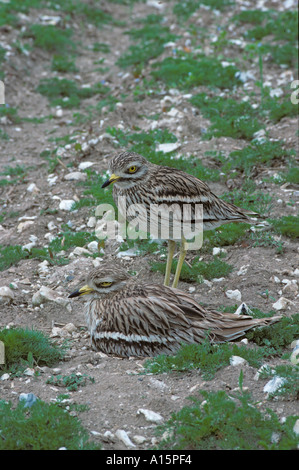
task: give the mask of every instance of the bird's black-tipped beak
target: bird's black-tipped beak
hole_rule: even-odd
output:
[[[68,296],[68,298],[73,298],[81,295],[79,291],[80,290],[77,290],[75,291]]]
[[[69,295],[68,298],[72,298],[84,295],[89,294],[93,292],[93,289],[86,285],[79,289],[78,289]]]
[[[113,183],[119,179],[120,177],[114,174],[112,174],[108,180],[104,182],[102,186],[100,187],[104,188],[108,186],[112,183]]]

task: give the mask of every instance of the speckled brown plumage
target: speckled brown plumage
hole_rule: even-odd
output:
[[[250,222],[250,217],[258,216],[254,212],[242,209],[221,199],[213,193],[207,184],[195,177],[175,168],[166,167],[150,163],[145,158],[138,154],[133,152],[123,152],[113,157],[110,162],[109,167],[110,173],[121,177],[114,182],[113,189],[113,196],[116,204],[119,196],[125,196],[127,200],[127,211],[131,204],[144,204],[148,210],[150,204],[177,204],[181,206],[184,204],[203,204],[203,230],[210,230],[218,227],[226,223],[235,222]],[[133,165],[138,166],[138,170],[133,174],[127,173],[128,168]]]
[[[92,271],[86,280],[86,285],[71,294],[70,297],[86,295],[85,315],[90,334],[92,347],[109,355],[114,355],[122,357],[137,356],[154,356],[158,354],[168,354],[175,353],[183,343],[199,343],[208,335],[211,342],[221,342],[234,340],[240,337],[248,330],[257,326],[269,325],[279,320],[279,316],[270,318],[254,319],[250,316],[222,313],[212,310],[208,310],[199,305],[190,295],[179,290],[164,286],[140,282],[135,278],[131,276],[122,268],[114,266],[104,264]]]
[[[200,234],[202,240],[202,231],[214,229],[224,224],[232,222],[243,222],[248,223],[252,222],[251,217],[257,217],[255,213],[240,208],[221,199],[214,194],[206,183],[180,170],[150,163],[142,156],[133,152],[122,152],[111,159],[109,166],[111,177],[103,184],[103,188],[113,183],[113,198],[120,212],[129,222],[137,217],[134,205],[139,204],[143,210],[138,215],[143,233],[149,233],[156,238],[168,239],[168,255],[165,273],[164,285],[169,285],[172,260],[175,248],[175,241],[181,241],[181,250],[173,283],[173,287],[177,287],[183,262],[188,248],[187,240],[191,240],[195,233]],[[154,207],[162,207],[163,217],[159,219],[154,217],[154,220],[158,221],[155,225],[151,225],[153,211]],[[167,227],[166,236],[162,236],[161,227]],[[172,221],[166,212],[172,208]],[[184,212],[188,204],[188,209]],[[202,209],[202,214],[198,211]],[[200,242],[196,245],[200,246]]]

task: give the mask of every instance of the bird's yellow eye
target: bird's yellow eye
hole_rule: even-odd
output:
[[[112,282],[103,282],[99,284],[101,285],[99,286],[103,287],[107,287],[111,286]]]
[[[130,172],[131,174],[136,172],[137,171],[137,167],[135,166],[131,166],[128,170],[129,174]]]

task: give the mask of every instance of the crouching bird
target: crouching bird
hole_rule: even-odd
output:
[[[93,349],[112,355],[123,357],[135,356],[140,357],[175,353],[182,344],[201,343],[207,336],[212,343],[231,341],[243,336],[246,331],[255,327],[269,325],[278,321],[282,316],[276,316],[269,318],[255,319],[247,315],[239,315],[219,312],[203,308],[188,294],[175,288],[143,282],[128,274],[126,270],[120,267],[104,264],[89,273],[85,285],[68,296],[72,298],[78,296],[86,298],[85,314]]]

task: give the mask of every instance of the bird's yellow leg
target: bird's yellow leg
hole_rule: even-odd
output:
[[[172,265],[172,261],[175,249],[175,243],[173,240],[169,240],[168,243],[168,252],[166,268],[165,275],[164,284],[165,286],[169,286],[171,270]]]
[[[174,288],[176,288],[178,284],[182,267],[183,265],[187,250],[187,247],[188,245],[185,239],[183,238],[182,238],[180,250],[180,254],[179,258],[175,275],[172,286]]]

